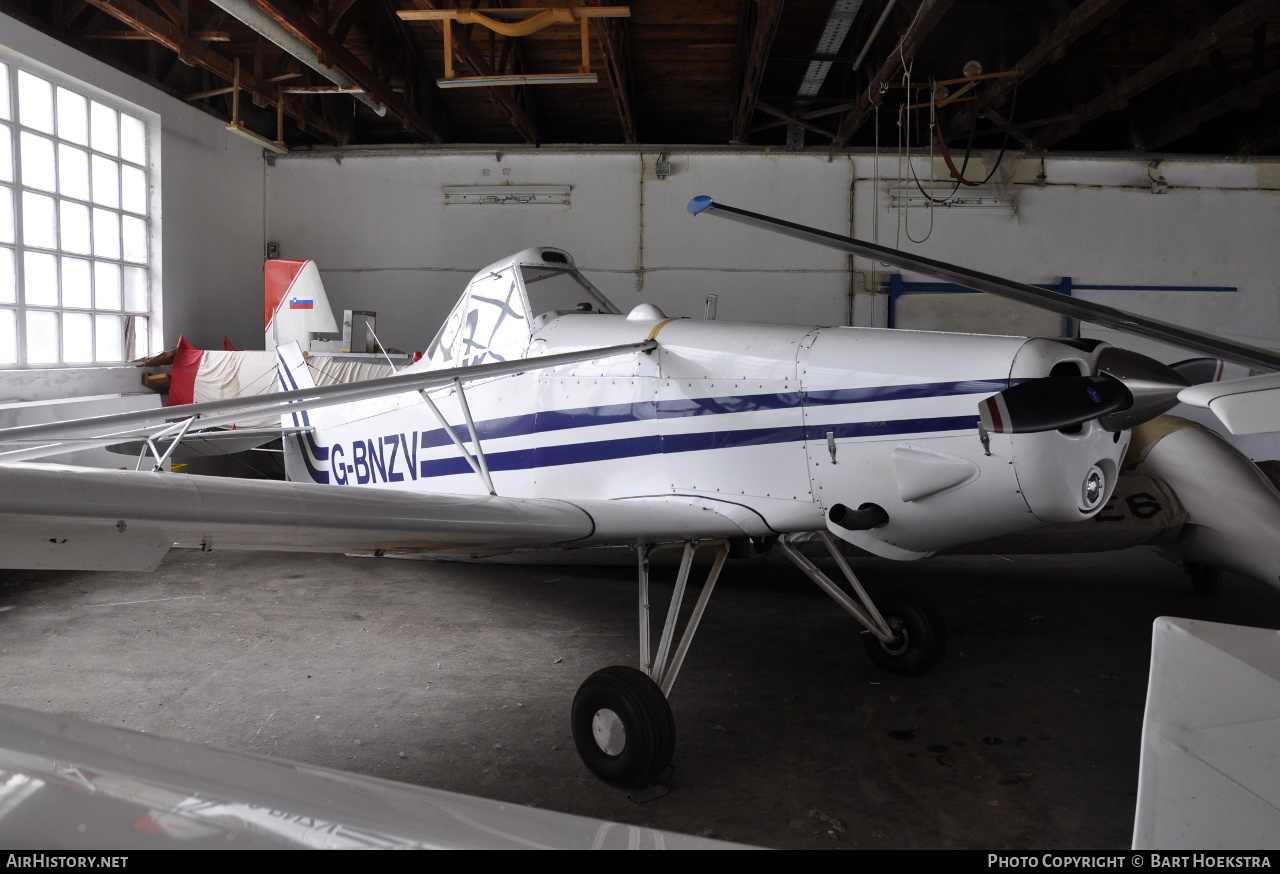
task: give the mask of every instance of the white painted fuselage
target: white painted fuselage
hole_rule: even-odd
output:
[[[535,248],[479,272],[417,369],[432,369],[524,357],[535,367],[522,373],[433,390],[429,395],[471,454],[483,456],[496,494],[512,497],[612,500],[659,497],[711,510],[751,536],[829,529],[854,544],[885,557],[913,558],[956,545],[1049,523],[1087,519],[1104,504],[1116,480],[1129,433],[1104,431],[1095,419],[1071,433],[979,434],[978,403],[1015,382],[1063,371],[1093,374],[1098,350],[1051,340],[839,327],[779,326],[668,318],[649,305],[623,316],[593,292],[591,312],[544,310],[529,289],[547,271],[573,272],[572,262],[560,251]],[[422,396],[413,392],[290,416],[314,432],[287,446],[290,478],[338,485],[455,494],[484,494],[489,488],[456,447]],[[658,349],[550,368],[536,368],[540,356],[635,342],[655,339]],[[855,509],[868,503],[884,509],[889,521],[879,528],[851,531],[827,521],[833,506]],[[1082,487],[1094,469],[1106,478],[1102,495],[1087,496]],[[480,450],[470,437],[460,390],[474,422]],[[595,540],[622,539],[623,532],[598,531]]]

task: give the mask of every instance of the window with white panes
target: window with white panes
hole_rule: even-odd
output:
[[[21,59],[0,56],[0,366],[118,363],[149,353],[151,300],[149,135],[146,120],[86,88],[36,69],[24,69]]]

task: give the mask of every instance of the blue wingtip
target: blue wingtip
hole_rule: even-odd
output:
[[[696,215],[711,207],[714,203],[713,199],[709,196],[703,195],[694,197],[688,204],[687,209],[690,214]]]

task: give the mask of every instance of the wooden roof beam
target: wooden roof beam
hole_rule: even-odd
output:
[[[234,63],[183,32],[176,24],[135,0],[87,0],[91,5],[149,37],[177,54],[179,59],[190,66],[199,66],[229,82],[235,79]],[[325,122],[321,116],[288,100],[284,110],[305,126],[334,143],[344,142],[340,132]],[[272,104],[278,99],[277,86],[263,82],[251,75],[241,72],[241,88],[250,93],[262,97]]]
[[[1165,55],[1082,106],[1071,114],[1067,122],[1045,128],[1036,139],[1037,148],[1047,148],[1076,133],[1087,123],[1098,116],[1126,107],[1134,97],[1184,68],[1196,57],[1245,29],[1252,28],[1261,20],[1280,11],[1280,0],[1247,0],[1232,9],[1194,37],[1183,42]]]
[[[858,97],[854,108],[846,115],[838,129],[835,146],[844,147],[865,121],[874,107],[882,101],[881,88],[901,73],[904,61],[909,64],[925,39],[943,18],[954,0],[923,0],[907,29]]]
[[[603,54],[606,77],[614,99],[623,133],[624,143],[633,144],[638,142],[634,116],[631,108],[630,53],[626,33],[621,24],[616,26],[601,18],[593,18],[590,25]],[[589,5],[600,6],[604,0],[585,0]]]
[[[1139,147],[1145,150],[1155,150],[1191,134],[1205,123],[1233,111],[1252,108],[1258,104],[1263,97],[1280,90],[1280,71],[1275,71],[1250,82],[1217,99],[1211,100],[1176,118],[1165,121],[1143,136]]]
[[[755,110],[765,66],[781,14],[783,4],[782,0],[755,0],[755,23],[748,46],[743,68],[742,82],[734,116],[730,143],[739,144],[745,142],[748,136],[750,123]]]
[[[950,127],[954,130],[963,130],[971,126],[974,119],[983,115],[989,109],[1000,105],[1018,83],[1023,82],[1044,67],[1060,59],[1074,42],[1096,29],[1099,24],[1123,6],[1129,0],[1086,0],[1065,17],[1050,34],[1019,60],[1015,66],[1020,74],[1017,78],[999,79],[992,82],[980,93],[975,104],[960,111]]]
[[[405,69],[405,99],[431,120],[442,141],[447,139],[448,121],[435,76],[423,58],[423,48],[412,27],[398,16],[393,0],[377,0],[379,7],[399,36],[402,46],[408,53]],[[335,29],[343,26],[344,21],[349,24],[351,17],[346,16],[335,24]]]
[[[370,69],[315,21],[289,0],[252,0],[253,4],[288,32],[339,69],[350,79],[364,89],[366,94],[396,116],[405,127],[428,141],[439,143],[441,139],[431,123],[422,117]]]
[[[519,104],[510,90],[500,87],[490,87],[488,90],[492,99],[504,110],[518,133],[531,143],[539,142],[537,128],[532,119]],[[452,40],[454,53],[480,76],[492,76],[496,73],[470,41],[462,32],[454,31]],[[425,11],[439,9],[438,0],[412,0],[417,8]],[[441,27],[450,26],[437,19],[436,24]]]

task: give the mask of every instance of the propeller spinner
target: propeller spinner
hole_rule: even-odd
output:
[[[982,427],[991,433],[1029,433],[1074,427],[1097,417],[1105,429],[1115,431],[1131,428],[1165,412],[1178,403],[1178,392],[1192,383],[1173,368],[1141,354],[1108,346],[1097,357],[1098,374],[1090,376],[1056,375],[1024,381],[980,402],[979,409]]]

